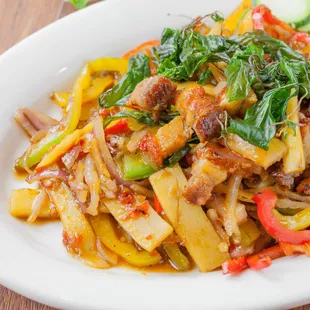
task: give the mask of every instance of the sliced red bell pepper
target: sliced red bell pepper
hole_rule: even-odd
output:
[[[284,22],[277,18],[272,14],[271,10],[264,5],[259,5],[254,8],[253,7],[252,14],[253,26],[255,30],[264,30],[264,27],[263,23],[264,21],[270,24],[271,25],[277,25],[281,27],[290,32],[293,32],[294,30],[290,25]]]
[[[257,213],[260,221],[263,226],[268,233],[279,241],[282,242],[286,242],[294,244],[302,244],[310,241],[310,230],[296,231],[290,230],[280,223],[272,211],[275,207],[278,197],[272,190],[268,189],[260,193],[255,195],[252,199],[257,205]]]
[[[281,249],[286,256],[289,256],[301,254],[305,254],[308,256],[310,256],[310,243],[305,243],[301,245],[297,244],[299,245],[284,242],[280,242],[279,245],[281,248]]]
[[[268,256],[267,256],[263,258],[251,257],[250,256],[247,260],[247,262],[250,268],[254,270],[259,270],[264,269],[270,266],[272,262],[271,258]]]
[[[105,134],[105,135],[114,134],[118,134],[127,133],[131,131],[128,125],[126,120],[125,119],[121,119],[114,125],[104,130]]]
[[[152,48],[160,45],[160,41],[158,40],[150,40],[152,41],[148,41],[141,44],[132,50],[126,53],[123,57],[123,58],[128,59],[131,57],[136,55],[141,52],[147,55],[150,59],[149,64],[150,62],[151,75],[155,75],[156,73],[156,67],[152,61],[150,55],[151,57]]]
[[[273,15],[270,9],[263,5],[259,5],[254,8],[253,8],[252,12],[253,28],[256,30],[264,30],[264,22],[265,22],[271,25],[276,25],[291,33],[292,37],[290,38],[290,42],[292,42],[296,41],[301,42],[305,44],[309,44],[310,42],[310,36],[308,33],[295,31],[291,26],[283,21],[282,21]]]
[[[310,44],[310,35],[308,33],[304,32],[294,32],[294,34],[291,39],[292,42],[296,41],[301,42],[305,44]]]
[[[156,195],[154,195],[154,210],[159,214],[161,214],[163,210],[161,205]]]
[[[156,46],[160,45],[160,41],[158,40],[152,40],[143,43],[137,46],[137,47],[123,55],[123,58],[128,59],[133,56],[137,55],[139,52],[143,52],[144,53],[148,56],[150,56],[151,48],[155,47]]]
[[[247,257],[247,262],[250,268],[254,270],[260,270],[269,267],[271,264],[272,260],[285,256],[285,255],[282,249],[279,245],[276,245],[269,248],[265,249],[258,253],[254,255]]]
[[[245,256],[240,256],[240,257],[228,260],[222,264],[222,271],[224,275],[227,274],[232,274],[240,272],[242,270],[247,267],[247,261]]]

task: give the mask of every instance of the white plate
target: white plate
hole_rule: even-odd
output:
[[[19,106],[34,106],[42,111],[51,110],[52,105],[47,97],[54,89],[63,89],[82,66],[83,62],[102,56],[119,56],[143,41],[161,37],[160,33],[165,26],[179,27],[189,22],[187,18],[174,16],[180,14],[194,17],[218,10],[226,14],[231,11],[238,1],[234,0],[209,1],[203,0],[182,1],[178,0],[110,0],[90,7],[63,19],[35,34],[5,53],[0,58],[0,118],[1,122],[0,135],[0,165],[1,177],[0,197],[1,201],[0,212],[0,282],[14,291],[40,302],[63,309],[158,309],[271,308],[288,308],[310,302],[310,288],[309,284],[310,262],[306,257],[279,259],[269,268],[260,272],[247,271],[238,276],[223,276],[220,271],[206,274],[195,272],[180,274],[150,274],[144,275],[138,272],[116,268],[105,271],[88,268],[68,256],[61,242],[61,225],[51,224],[44,226],[30,226],[11,217],[8,212],[8,201],[11,189],[20,188],[23,184],[15,180],[12,171],[14,160],[27,146],[27,139],[11,117]],[[167,12],[175,15],[167,16]]]

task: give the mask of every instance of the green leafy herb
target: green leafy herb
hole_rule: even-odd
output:
[[[233,59],[226,68],[225,73],[227,77],[227,87],[226,96],[228,101],[241,100],[245,99],[249,92],[251,84],[250,77],[251,70],[249,64],[240,59]]]
[[[104,128],[110,123],[115,120],[130,117],[134,118],[139,124],[144,124],[150,127],[156,126],[159,124],[154,121],[154,120],[151,114],[147,112],[134,110],[128,109],[125,110],[120,112],[112,116],[107,117],[103,122]]]
[[[137,84],[150,75],[149,59],[144,53],[140,53],[136,56],[130,58],[128,71],[120,81],[111,89],[105,92],[99,96],[99,105],[103,108],[108,108],[114,106],[121,106],[125,105],[127,101],[129,96],[135,88]]]
[[[182,148],[180,149],[172,155],[164,160],[164,165],[169,166],[167,167],[172,167],[182,159],[191,149],[189,145],[187,144]]]
[[[289,128],[293,130],[293,135],[295,138],[296,134],[296,128],[297,124],[289,120],[286,120],[285,125],[286,123],[287,128]]]
[[[91,0],[71,0],[69,1],[73,4],[76,9],[80,9],[85,7],[88,3]]]
[[[215,13],[211,14],[211,19],[215,22],[223,22],[224,20],[223,15],[218,12],[213,12]]]
[[[224,37],[214,35],[204,36],[190,28],[182,31],[166,28],[163,32],[160,46],[154,49],[154,54],[158,65],[157,70],[158,73],[174,80],[187,80],[192,77],[198,68],[203,64],[207,62],[222,61],[229,61],[231,54],[231,47],[237,44]]]
[[[143,124],[149,127],[160,126],[164,125],[164,124],[168,123],[177,116],[179,116],[179,112],[172,112],[168,113],[162,112],[159,119],[159,122],[155,122],[151,114],[151,113],[143,111],[128,109],[126,109],[114,115],[110,116],[109,116],[103,121],[104,128],[110,123],[115,120],[130,117],[136,120],[139,124]]]
[[[252,144],[267,150],[269,142],[274,136],[277,128],[276,123],[281,122],[285,117],[285,113],[288,101],[292,97],[291,92],[292,87],[293,88],[297,86],[291,84],[290,85],[268,91],[260,102],[252,106],[246,113],[244,120],[230,120],[230,125],[227,130],[230,132],[237,134],[242,138]]]
[[[201,74],[200,75],[197,82],[199,83],[197,84],[204,85],[205,85],[208,78],[210,78],[212,75],[212,73],[210,69],[209,68]]]
[[[179,112],[176,111],[174,112],[167,113],[161,112],[161,114],[159,118],[160,122],[167,123],[174,119],[176,117],[180,115]]]

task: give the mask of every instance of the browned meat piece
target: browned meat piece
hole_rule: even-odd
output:
[[[153,115],[155,120],[157,120],[161,111],[167,108],[168,104],[173,97],[176,91],[176,85],[174,84],[166,77],[154,76],[145,79],[137,85],[135,89],[132,93],[127,104],[127,106],[135,109],[139,109],[151,112]]]
[[[205,91],[202,86],[195,86],[193,87],[188,87],[182,90],[177,96],[175,102],[176,107],[179,112],[184,118],[188,126],[192,127],[195,131],[198,137],[201,142],[209,141],[219,137],[222,129],[221,125],[225,120],[225,116],[224,111],[220,107],[213,97],[208,95]]]
[[[273,176],[275,181],[281,188],[286,189],[292,189],[294,186],[294,176],[290,174],[285,174],[282,169],[282,163],[277,163],[273,165],[268,169],[269,174],[270,172],[271,176]]]
[[[211,192],[216,185],[221,183],[226,180],[227,176],[227,171],[221,167],[212,163],[212,162],[204,158],[196,160],[192,167],[192,175],[189,180],[184,190],[183,195],[188,201],[194,204],[205,205],[211,196]]]
[[[183,196],[190,202],[197,205],[204,205],[210,199],[213,188],[216,185],[213,178],[207,174],[204,173],[199,175],[199,174],[192,176],[189,180],[183,193]]]
[[[148,134],[142,138],[138,145],[139,149],[145,152],[149,152],[153,159],[158,165],[162,166],[163,159],[171,155],[177,151],[185,145],[187,141],[191,137],[192,133],[192,129],[186,125],[184,121],[181,116],[176,116],[173,120],[161,127],[159,129],[156,134]]]
[[[310,178],[305,178],[307,179],[302,180],[298,186],[297,185],[296,191],[301,194],[303,194],[309,196],[310,196]]]

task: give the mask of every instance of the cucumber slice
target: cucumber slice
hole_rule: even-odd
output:
[[[304,31],[309,33],[310,31],[310,20],[309,20],[308,24],[299,28],[299,30]]]
[[[254,0],[254,5],[263,4],[270,8],[275,16],[282,20],[292,24],[298,29],[302,27],[309,26],[310,20],[310,0]]]

